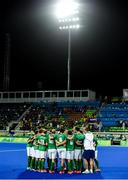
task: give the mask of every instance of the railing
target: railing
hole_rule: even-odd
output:
[[[51,102],[56,101],[68,101],[66,100],[72,101],[70,100],[78,101],[82,100],[83,101],[91,100],[95,100],[96,96],[96,93],[90,90],[71,90],[69,91],[63,90],[59,91],[25,91],[7,92],[0,92],[0,103],[17,103],[30,102],[47,101]]]
[[[95,136],[97,136],[98,141],[98,145],[103,146],[107,146],[116,145],[127,146],[128,148],[128,133],[124,132],[118,133],[120,132],[93,132]],[[27,139],[29,131],[12,131],[11,133],[8,131],[0,131],[0,142],[6,142],[23,143],[27,143]]]
[[[123,135],[126,137],[128,137],[128,132],[93,132],[93,134],[99,137],[107,137],[108,138],[109,136],[113,137],[111,136],[115,137],[119,137]],[[15,136],[21,136],[19,135],[25,136],[29,135],[27,134],[31,132],[27,130],[13,130],[10,132],[14,133]],[[5,130],[0,130],[0,136],[5,136],[6,135],[10,136],[11,134],[9,131]]]

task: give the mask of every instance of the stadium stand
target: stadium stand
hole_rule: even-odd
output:
[[[18,122],[17,121],[30,105],[31,104],[21,103],[4,103],[0,104],[0,130],[4,130],[9,126],[10,129],[15,129],[16,124],[17,125]],[[16,121],[17,123],[13,123],[11,122],[15,122]]]
[[[87,117],[86,112],[87,110],[87,114],[91,113],[91,116],[89,116],[94,118],[94,115],[99,107],[99,105],[100,103],[96,101],[95,102],[89,101],[85,102],[79,101],[81,102],[68,101],[64,101],[66,102],[44,102],[32,103],[31,107],[30,108],[22,117],[17,128],[17,129],[24,130],[28,130],[32,129],[36,126],[40,126],[59,127],[60,123],[61,125],[65,124],[67,127],[71,127],[74,125],[79,125],[88,120],[88,115]]]
[[[122,103],[124,104],[118,103],[113,103],[111,104],[107,104],[102,106],[100,109],[99,113],[97,115],[97,119],[98,121],[102,121],[102,122],[104,126],[113,127],[128,126],[128,104]]]
[[[119,102],[114,103],[106,102],[106,98],[104,103],[95,100],[95,95],[92,91],[86,90],[81,91],[75,90],[70,92],[66,91],[48,91],[42,92],[44,91],[36,92],[0,92],[0,129],[3,130],[8,128],[12,130],[28,130],[32,129],[36,126],[58,127],[62,125],[69,128],[76,125],[80,126],[84,124],[91,123],[93,131],[123,131],[127,131],[128,123],[128,104]]]

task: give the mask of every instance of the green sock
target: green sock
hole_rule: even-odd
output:
[[[34,157],[33,166],[33,170],[35,167],[35,159]]]
[[[78,170],[81,171],[82,165],[82,161],[80,159],[78,162]]]
[[[39,169],[38,168],[38,160],[35,160],[35,170]]]
[[[31,159],[30,166],[31,169],[34,169],[35,159]]]
[[[44,160],[45,159],[41,160],[40,165],[40,170],[44,170]]]
[[[40,160],[38,160],[37,169],[38,170],[40,170]]]
[[[52,160],[50,158],[49,161],[48,166],[50,170],[51,166]]]
[[[60,169],[60,171],[63,171],[64,168],[61,164]]]
[[[31,159],[32,159],[29,155],[28,157],[28,167],[30,167]]]
[[[70,166],[70,162],[68,162],[68,171],[71,171]]]
[[[38,169],[41,170],[41,160],[39,160],[38,165]]]
[[[75,158],[74,163],[74,168],[76,171],[77,167],[77,160]]]
[[[71,160],[71,171],[73,171],[73,160]]]
[[[70,160],[69,167],[71,172],[72,170],[72,164],[71,166],[72,162]]]
[[[79,168],[79,161],[77,159],[76,164],[76,169],[78,172]]]
[[[53,171],[54,169],[54,162],[51,162],[50,170]]]

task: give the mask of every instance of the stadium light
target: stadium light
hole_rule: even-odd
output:
[[[68,17],[73,16],[73,15],[78,13],[78,3],[77,3],[73,0],[60,0],[58,4],[57,3],[56,13],[57,17],[61,19],[62,18],[63,19]]]
[[[79,4],[74,0],[59,0],[58,4],[56,6],[56,16],[58,20],[60,25],[59,28],[61,30],[67,30],[68,32],[68,58],[67,69],[68,73],[67,84],[67,90],[70,90],[70,72],[71,56],[71,31],[75,29],[79,29],[80,28],[79,19],[80,21],[78,14],[79,16]]]

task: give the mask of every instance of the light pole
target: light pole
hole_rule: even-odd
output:
[[[68,32],[68,54],[67,71],[67,90],[70,90],[71,86],[71,31],[74,29],[79,29],[80,25],[78,24],[79,20],[78,14],[79,14],[78,8],[79,8],[78,2],[77,4],[75,1],[76,0],[60,0],[58,4],[57,5],[56,9],[56,13],[58,20],[60,24],[60,25],[59,29],[62,30],[67,30]]]
[[[68,61],[67,70],[68,74],[67,83],[67,90],[70,90],[70,76],[71,68],[70,70],[71,56],[71,31],[69,28],[68,33]]]

